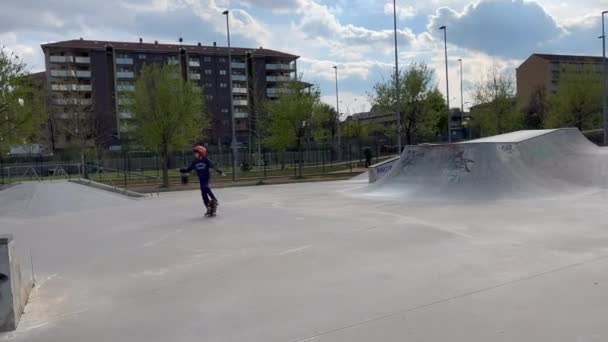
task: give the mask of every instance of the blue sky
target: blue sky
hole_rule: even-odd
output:
[[[333,65],[338,65],[342,113],[369,108],[368,95],[375,83],[387,78],[394,64],[393,45],[392,0],[108,0],[101,2],[74,0],[4,0],[0,6],[0,44],[22,56],[33,71],[43,70],[43,58],[40,43],[79,38],[106,40],[136,40],[141,36],[147,41],[176,42],[179,36],[189,43],[226,44],[223,9],[232,9],[231,25],[233,45],[270,48],[300,55],[299,70],[306,80],[320,85],[324,101],[335,105]],[[415,62],[426,62],[436,70],[436,81],[441,90],[445,89],[443,42],[439,26],[448,25],[448,41],[450,88],[453,106],[459,105],[459,75],[458,58],[464,59],[465,101],[471,102],[471,90],[489,68],[496,67],[510,73],[533,52],[600,55],[602,42],[597,38],[601,33],[600,13],[608,8],[608,0],[429,0],[423,1],[397,0],[400,66]]]

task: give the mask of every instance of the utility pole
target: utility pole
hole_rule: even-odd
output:
[[[448,125],[448,132],[447,130],[448,136],[448,143],[452,143],[451,134],[451,117],[450,106],[449,83],[449,73],[448,66],[447,43],[447,26],[443,26],[439,29],[444,31],[444,41],[445,57],[446,79],[446,99],[447,103]]]
[[[231,119],[232,133],[232,152],[233,156],[232,161],[232,180],[236,182],[237,149],[236,130],[233,103],[233,98],[232,89],[233,85],[232,82],[231,49],[230,37],[229,14],[229,10],[225,10],[222,14],[226,16],[227,35],[228,51],[228,63],[229,85],[229,91],[230,105],[229,107]]]
[[[602,13],[602,35],[603,57],[603,90],[602,94],[603,112],[603,133],[604,141],[603,139],[604,146],[608,145],[608,101],[607,97],[608,87],[608,82],[607,78],[608,72],[608,66],[606,58],[606,43],[605,20],[605,16],[608,12],[607,10]]]
[[[338,122],[337,123],[337,128],[338,150],[338,158],[341,162],[342,159],[341,138],[341,131],[340,126],[341,122],[340,117],[339,100],[338,79],[338,69],[337,65],[334,65],[333,68],[335,71],[335,77],[336,99],[336,109]]]
[[[401,132],[402,128],[401,126],[400,105],[400,90],[399,77],[398,54],[397,26],[396,1],[397,0],[393,0],[394,10],[394,42],[395,64],[395,109],[397,120],[397,127],[398,149],[400,155],[402,148]]]

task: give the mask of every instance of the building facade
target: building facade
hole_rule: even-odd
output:
[[[585,68],[589,68],[594,71],[601,74],[603,57],[585,56],[559,55],[545,54],[533,54],[517,68],[516,72],[517,84],[517,103],[519,108],[523,108],[528,105],[534,92],[541,89],[547,94],[555,94],[559,88],[560,79],[564,78],[564,74],[570,72],[579,72]]]
[[[250,144],[256,128],[255,112],[262,101],[276,99],[283,90],[282,84],[297,80],[297,56],[263,48],[231,48],[232,83],[230,82],[227,47],[196,45],[146,43],[141,39],[137,42],[96,41],[79,39],[41,45],[45,55],[47,87],[49,91],[49,104],[55,120],[61,122],[74,107],[94,117],[105,145],[119,145],[128,138],[133,127],[131,121],[133,116],[126,108],[127,94],[134,91],[136,78],[144,65],[152,63],[175,65],[179,67],[183,77],[195,83],[205,100],[207,110],[211,117],[211,126],[206,139],[209,143],[228,145],[231,141],[231,128],[230,105],[232,99],[238,143]],[[70,137],[63,134],[54,134],[54,149],[61,149],[69,144]]]

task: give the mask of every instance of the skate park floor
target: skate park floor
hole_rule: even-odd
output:
[[[160,197],[133,199],[67,182],[25,183],[0,191],[0,233],[13,233],[22,269],[30,269],[30,250],[37,282],[17,331],[0,334],[0,341],[54,342],[77,341],[265,341],[607,341],[608,335],[608,226],[605,222],[608,193],[600,190],[552,197],[494,201],[422,201],[370,198],[354,190],[366,184],[355,182],[336,182],[219,189],[219,217],[203,219],[199,192],[164,193]]]

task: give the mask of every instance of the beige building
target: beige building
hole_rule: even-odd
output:
[[[520,109],[528,104],[531,96],[536,89],[541,88],[545,90],[546,94],[555,94],[558,88],[560,79],[567,70],[572,70],[569,66],[581,67],[590,66],[597,69],[598,74],[602,72],[602,57],[586,56],[558,55],[545,54],[533,54],[517,68],[516,72],[517,84],[517,102]]]

